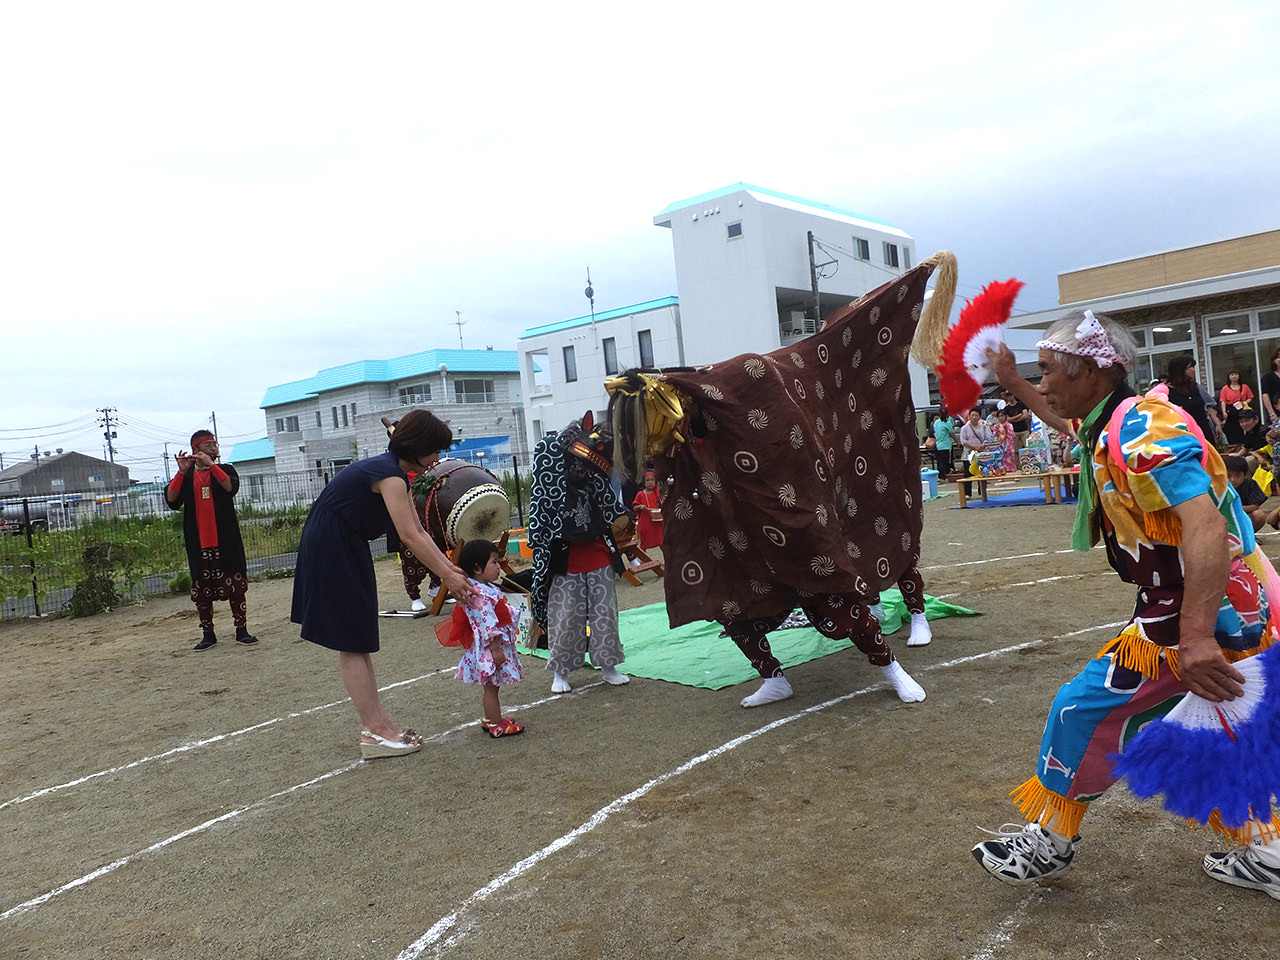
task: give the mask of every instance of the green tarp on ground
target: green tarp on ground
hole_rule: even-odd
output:
[[[670,629],[665,604],[655,603],[620,612],[620,633],[626,658],[621,670],[630,675],[715,690],[758,679],[758,675],[730,638],[720,636],[722,629],[720,623],[704,621]],[[774,631],[769,637],[771,648],[783,667],[787,668],[852,647],[852,641],[828,639],[810,626]],[[886,636],[897,631],[910,618],[899,591],[895,589],[882,592],[881,601],[886,613],[881,629]],[[976,615],[974,611],[926,596],[926,615],[930,621],[957,615]],[[534,655],[546,660],[547,650],[536,650]]]

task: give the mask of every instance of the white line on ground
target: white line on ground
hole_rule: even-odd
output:
[[[447,939],[443,939],[457,924],[467,910],[508,885],[539,863],[604,823],[609,817],[664,783],[702,764],[779,727],[867,693],[883,689],[884,684],[876,684],[804,709],[796,713],[776,720],[713,749],[650,781],[603,807],[585,822],[518,863],[464,900],[457,910],[439,920],[424,934],[397,955],[397,960],[416,960],[427,948],[436,947],[435,956],[439,957],[466,936],[466,929]],[[955,659],[923,668],[925,672],[966,664],[1087,632],[1113,628],[1122,624],[1102,624],[1051,638],[1030,641],[996,650]],[[1001,925],[1002,929],[1011,924],[1008,919]],[[1020,910],[1033,898],[1027,898]]]
[[[982,948],[971,956],[968,960],[993,960],[997,950],[1005,946],[1011,941],[1013,933],[1022,922],[1029,908],[1033,905],[1037,905],[1044,899],[1046,892],[1044,888],[1036,888],[1021,900],[1010,915],[999,924]]]
[[[24,795],[0,802],[0,810],[63,791],[91,781],[130,770],[155,761],[167,759],[269,727],[288,719],[293,719],[349,703],[347,698],[266,720],[241,729],[180,745],[158,754],[143,757],[121,765],[101,770],[64,783],[39,789]],[[440,675],[454,672],[452,666],[428,674],[388,684],[378,689],[385,691],[412,684]],[[1068,577],[1053,577],[1035,581],[1001,585],[1001,589],[1005,588],[1037,585]],[[963,563],[926,567],[922,570],[936,570],[991,561],[968,561]],[[1008,560],[1048,555],[1046,552],[998,559]],[[950,600],[961,594],[949,594],[935,599]],[[539,701],[512,710],[525,709],[547,701]],[[1071,550],[1060,550],[1053,553],[1069,553]]]
[[[1064,549],[1053,551],[1044,551],[1012,556],[991,558],[928,566],[919,568],[920,572],[925,572],[949,569],[960,567],[990,563],[994,563],[1071,553],[1073,549]]]
[[[216,824],[230,820],[258,807],[346,772],[358,766],[363,761],[355,761],[347,765],[281,791],[202,823],[114,861],[48,892],[11,908],[0,914],[1,922],[40,905],[68,891],[84,885],[114,871],[140,857],[168,846],[184,838],[204,832]]]
[[[284,720],[297,718],[345,704],[350,702],[348,698],[276,717],[238,730],[183,744],[162,753],[141,758],[119,766],[99,771],[68,782],[45,788],[0,803],[0,810],[61,791],[102,777],[132,769],[151,762],[177,756],[209,745],[228,740],[269,727]],[[452,673],[455,669],[451,667],[417,677],[389,684],[378,689],[384,691],[414,683],[446,673]]]
[[[415,957],[438,940],[454,926],[466,908],[480,902],[524,873],[532,866],[596,828],[611,815],[647,793],[657,786],[705,762],[786,724],[869,692],[883,689],[885,684],[877,684],[807,708],[777,720],[715,748],[652,780],[641,787],[601,808],[590,820],[519,863],[465,900],[458,910],[439,921],[413,945],[401,953],[400,957]],[[362,761],[356,761],[289,788],[277,792],[164,839],[0,913],[0,922],[39,906],[68,891],[78,888],[147,854],[164,848],[180,840],[203,832],[217,824],[227,822],[270,802],[357,768]],[[925,672],[982,660],[1046,642],[1041,639],[925,667]],[[434,741],[473,724],[469,723],[427,737],[426,741]],[[1115,624],[1102,624],[1050,640],[1115,626]],[[576,694],[603,684],[598,682],[575,689]],[[536,703],[546,703],[572,694],[546,698]]]

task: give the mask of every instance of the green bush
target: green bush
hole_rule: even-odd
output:
[[[182,594],[189,593],[192,585],[192,579],[189,572],[183,571],[178,574],[169,581],[169,588],[171,593],[178,594]]]
[[[69,612],[72,617],[84,617],[108,611],[118,606],[121,598],[111,578],[112,569],[124,551],[119,543],[87,541],[83,550],[82,564],[85,575],[75,586],[69,605]]]

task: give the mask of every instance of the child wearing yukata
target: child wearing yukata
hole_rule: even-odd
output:
[[[653,471],[646,471],[643,480],[643,489],[637,493],[632,508],[637,516],[637,533],[641,548],[646,550],[663,545],[663,523],[661,511],[661,495],[658,489],[656,475]]]
[[[496,583],[502,575],[497,545],[485,540],[475,540],[464,544],[457,565],[470,577],[477,596],[474,605],[458,604],[450,620],[439,625],[449,627],[447,635],[441,633],[441,640],[447,644],[466,647],[454,677],[465,683],[480,683],[482,688],[484,718],[481,723],[482,729],[493,738],[522,733],[525,726],[511,718],[502,716],[498,686],[517,682],[523,678],[523,671],[516,650],[519,611],[514,613]]]
[[[1005,472],[1018,472],[1018,458],[1016,444],[1016,434],[1014,426],[1009,420],[1005,410],[998,410],[996,414],[996,422],[991,429],[998,442],[1003,455],[1003,468]]]

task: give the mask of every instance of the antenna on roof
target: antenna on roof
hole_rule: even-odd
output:
[[[591,319],[593,334],[595,331],[594,304],[594,290],[591,282],[589,266],[587,268],[587,285],[584,291],[584,295],[588,298],[590,306]]]
[[[461,319],[461,315],[460,311],[454,311],[457,318],[455,322],[458,327],[460,349],[463,349],[463,345],[462,326],[466,323]]]

